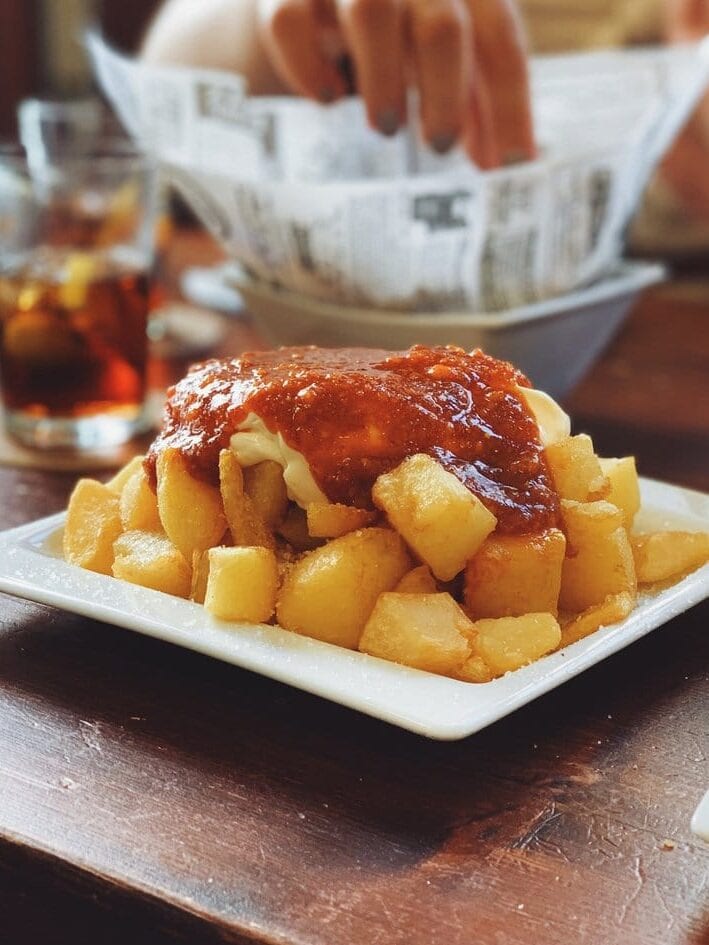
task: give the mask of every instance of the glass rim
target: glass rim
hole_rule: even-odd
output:
[[[49,113],[64,113],[77,110],[89,106],[100,111],[105,108],[100,97],[88,93],[77,97],[65,98],[61,96],[53,97],[45,97],[41,95],[28,95],[19,101],[17,108],[21,110],[29,107],[36,108]]]
[[[59,148],[49,155],[46,165],[58,169],[90,169],[96,171],[124,170],[132,167],[138,170],[149,171],[157,169],[157,162],[154,156],[143,150],[132,139],[113,136],[101,138],[95,143],[85,148],[75,149],[69,147],[65,149]],[[25,146],[17,138],[0,138],[0,166],[12,167],[20,171],[28,171],[32,164],[32,160]]]

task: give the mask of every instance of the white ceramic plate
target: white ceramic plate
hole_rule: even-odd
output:
[[[60,555],[62,514],[0,534],[0,590],[143,633],[260,673],[415,732],[437,739],[458,739],[474,733],[594,665],[709,596],[709,564],[662,593],[644,595],[632,616],[532,665],[487,684],[469,684],[421,672],[313,640],[273,627],[222,623],[210,617],[200,605],[80,569],[64,562]],[[709,496],[648,480],[641,481],[644,509],[639,518],[640,529],[659,528],[701,529],[709,527]]]
[[[709,843],[709,791],[708,789],[694,814],[691,823],[691,828],[693,832],[704,840]]]

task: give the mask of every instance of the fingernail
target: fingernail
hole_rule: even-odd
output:
[[[337,68],[344,82],[347,96],[356,94],[356,84],[354,68],[350,55],[344,54],[337,60]]]
[[[398,113],[395,109],[391,108],[380,111],[377,116],[376,125],[379,131],[386,136],[391,136],[395,134],[399,127],[399,117]]]
[[[509,165],[522,163],[530,159],[528,154],[522,150],[511,150],[506,152],[503,157],[502,162],[505,165]]]
[[[430,143],[433,150],[440,154],[444,154],[450,150],[455,141],[455,136],[450,133],[444,133],[433,136]]]
[[[319,99],[321,103],[325,104],[329,104],[333,102],[336,97],[336,93],[334,88],[330,86],[325,86],[320,89],[319,94]]]

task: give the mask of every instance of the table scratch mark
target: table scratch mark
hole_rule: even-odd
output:
[[[45,780],[34,778],[27,774],[7,767],[3,767],[3,774],[7,774],[8,776],[32,786],[41,788],[45,790],[55,791],[59,789],[57,785]]]
[[[544,833],[549,826],[554,823],[562,816],[562,812],[558,810],[556,802],[552,800],[551,804],[547,805],[534,819],[524,835],[516,839],[512,845],[512,849],[523,851],[527,850],[535,844],[544,842]]]
[[[618,924],[621,928],[625,922],[628,912],[641,893],[644,885],[644,878],[641,863],[641,858],[639,854],[632,858],[632,873],[635,881],[633,887],[624,901],[621,905]]]
[[[101,732],[100,725],[86,720],[79,720],[80,733],[83,741],[90,750],[102,753],[102,748],[99,739]]]

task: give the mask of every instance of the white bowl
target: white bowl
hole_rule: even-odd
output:
[[[611,275],[590,287],[554,298],[498,313],[451,312],[419,313],[351,307],[322,301],[256,281],[243,272],[233,276],[258,327],[270,343],[284,345],[360,346],[399,350],[414,344],[455,344],[467,349],[479,347],[495,357],[509,360],[527,374],[535,385],[556,397],[562,396],[580,380],[618,330],[640,291],[663,280],[666,271],[660,264],[626,261]]]

